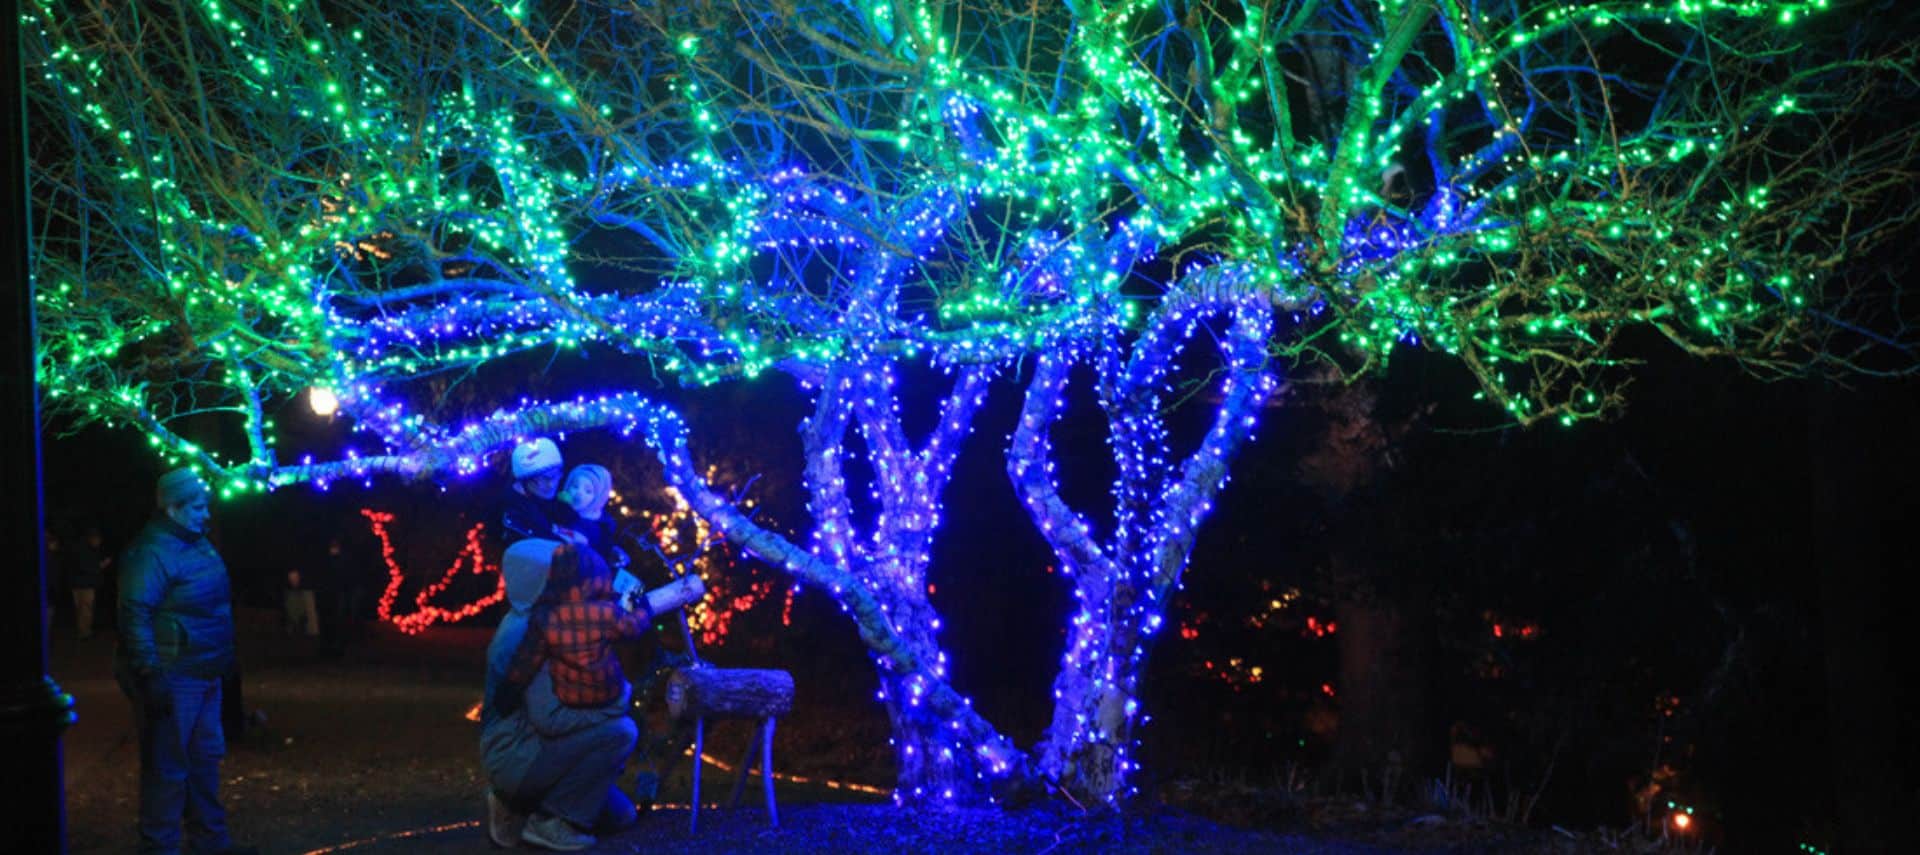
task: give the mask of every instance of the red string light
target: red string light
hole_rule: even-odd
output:
[[[708,587],[705,597],[687,610],[689,627],[704,646],[723,643],[735,618],[769,598],[775,586],[772,580],[744,579],[729,571],[736,565],[729,543],[680,501],[673,512],[663,514],[643,513],[649,522],[649,533],[668,558],[691,565]],[[378,616],[408,634],[417,634],[437,622],[454,623],[468,618],[505,599],[504,577],[490,594],[458,608],[445,608],[431,602],[451,585],[465,566],[473,574],[498,573],[499,567],[485,563],[481,538],[485,523],[476,524],[467,531],[465,546],[438,580],[418,590],[414,597],[414,611],[404,615],[393,614],[407,575],[398,564],[388,527],[396,518],[394,514],[363,507],[362,512],[379,542],[389,578],[378,605]],[[781,617],[782,625],[790,625],[794,591],[787,589]],[[680,543],[685,525],[692,525],[690,542]]]
[[[388,581],[378,605],[378,616],[408,634],[418,634],[433,624],[441,622],[454,623],[473,616],[502,600],[505,595],[504,577],[497,578],[494,592],[456,609],[449,609],[434,605],[431,601],[452,583],[464,564],[474,576],[492,572],[498,577],[499,567],[485,563],[481,537],[485,523],[477,523],[466,533],[466,543],[451,565],[437,581],[419,590],[414,597],[415,612],[395,616],[393,607],[405,580],[405,574],[397,562],[388,529],[396,517],[390,513],[364,508],[359,512],[368,519],[372,530],[381,543],[382,556],[388,572]]]

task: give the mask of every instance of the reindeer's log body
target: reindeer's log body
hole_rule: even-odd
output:
[[[757,719],[784,715],[791,710],[794,686],[791,674],[783,670],[709,668],[678,669],[670,678],[666,689],[668,709],[672,718],[748,718]]]

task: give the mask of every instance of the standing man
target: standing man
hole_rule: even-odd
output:
[[[314,596],[321,613],[318,623],[320,640],[318,653],[325,658],[341,658],[345,652],[349,626],[355,603],[353,592],[355,588],[348,579],[349,574],[358,572],[357,568],[351,567],[340,535],[334,534],[328,541],[325,556],[321,559],[320,574],[313,581]]]
[[[120,558],[118,608],[121,639],[116,658],[116,676],[132,703],[140,745],[140,853],[181,853],[183,819],[192,851],[238,855],[256,850],[232,845],[218,793],[219,764],[226,750],[221,720],[221,680],[235,665],[234,631],[229,580],[225,564],[206,538],[209,510],[209,488],[191,469],[181,468],[162,475],[157,486],[158,512],[135,538]]]

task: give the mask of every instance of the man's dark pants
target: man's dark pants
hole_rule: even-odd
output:
[[[139,686],[123,677],[120,683],[132,702],[140,749],[140,806],[138,827],[141,853],[181,853],[183,819],[191,852],[218,852],[231,846],[226,823],[226,813],[218,798],[219,766],[226,749],[221,720],[222,698],[220,679],[168,675],[163,679],[172,697],[172,712],[151,720],[146,713]]]

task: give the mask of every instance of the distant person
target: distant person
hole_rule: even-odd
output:
[[[321,626],[321,655],[334,660],[347,654],[348,643],[357,640],[363,619],[361,604],[367,601],[368,574],[367,555],[360,550],[349,550],[345,534],[335,534],[326,539],[326,552],[318,566],[320,572],[310,582],[317,607]]]
[[[566,509],[557,525],[561,533],[574,532],[610,567],[617,570],[625,568],[629,562],[627,554],[616,545],[616,522],[605,512],[612,488],[612,475],[606,468],[595,464],[580,464],[569,472],[558,497]]]
[[[547,589],[556,554],[577,551],[551,539],[524,539],[509,546],[501,562],[509,608],[489,646],[481,735],[482,759],[488,782],[486,798],[488,836],[497,846],[512,847],[523,841],[554,850],[573,851],[593,845],[596,834],[614,833],[635,821],[634,803],[615,785],[637,740],[638,728],[626,712],[631,692],[624,688],[612,701],[584,709],[566,706],[556,695],[551,667],[539,667],[530,679],[511,681],[508,676],[520,650],[529,640],[533,611]],[[557,582],[565,586],[572,570],[563,566]]]
[[[252,853],[254,848],[234,846],[228,834],[225,810],[218,799],[219,767],[227,746],[221,720],[222,678],[235,669],[235,636],[230,583],[226,566],[205,535],[210,517],[208,487],[190,468],[168,472],[157,481],[158,512],[127,547],[120,560],[118,608],[120,637],[114,673],[132,703],[140,747],[139,852],[181,853],[183,819],[191,852]]]
[[[288,636],[301,635],[320,636],[320,618],[314,589],[307,586],[299,569],[291,569],[285,576],[286,587],[283,595],[284,629]]]
[[[555,540],[571,540],[557,532],[556,523],[566,515],[567,508],[556,499],[563,471],[563,460],[558,448],[551,439],[541,437],[519,444],[511,452],[510,465],[514,480],[500,505],[500,535],[504,543],[509,544],[528,538]]]
[[[97,591],[104,582],[105,569],[111,562],[110,558],[102,554],[103,538],[97,526],[89,525],[84,530],[82,537],[67,548],[65,578],[71,590],[77,639],[86,640],[93,636],[96,622],[95,609]]]
[[[43,528],[42,536],[45,553],[46,591],[44,599],[45,625],[51,630],[56,621],[56,611],[55,604],[62,592],[69,587],[65,578],[68,571],[67,562],[67,554],[58,535],[50,528]]]

